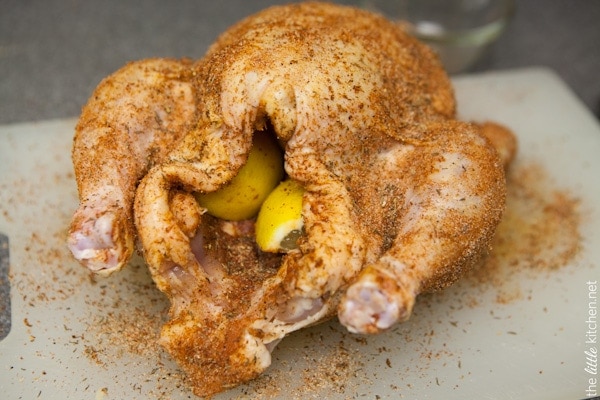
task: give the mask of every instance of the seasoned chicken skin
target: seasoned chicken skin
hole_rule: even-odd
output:
[[[94,272],[105,275],[121,268],[128,262],[134,249],[135,235],[132,205],[136,187],[140,179],[151,165],[165,158],[169,151],[185,134],[196,120],[196,108],[191,82],[190,62],[164,59],[142,61],[129,64],[101,82],[84,108],[77,125],[72,150],[72,156],[80,199],[80,205],[73,217],[69,233],[68,245],[75,258]]]
[[[85,171],[84,153],[102,138],[107,117],[115,114],[118,122],[108,137],[129,139],[128,146],[137,147],[131,132],[154,132],[141,138],[142,157],[127,161],[136,167],[118,171],[110,168],[92,184],[81,176],[82,207],[77,212],[71,232],[71,249],[90,249],[91,256],[79,256],[96,270],[111,271],[127,259],[135,232],[157,287],[171,299],[171,319],[162,330],[160,342],[187,373],[196,395],[207,396],[255,378],[270,365],[272,348],[287,334],[336,315],[351,333],[378,333],[409,317],[418,294],[448,286],[485,255],[503,210],[505,197],[504,162],[511,159],[515,141],[510,132],[456,120],[453,89],[435,54],[385,18],[357,9],[329,4],[304,3],[270,8],[236,24],[218,39],[203,59],[194,63],[167,61],[177,73],[136,79],[138,69],[153,68],[157,60],[143,61],[116,74],[110,80],[138,79],[139,86],[124,84],[113,92],[99,90],[84,112],[73,152],[76,170]],[[254,134],[260,130],[276,136],[284,152],[286,176],[305,188],[302,206],[303,231],[296,249],[284,255],[260,252],[254,237],[254,220],[224,221],[210,215],[197,203],[194,193],[212,193],[230,182],[246,162]],[[111,145],[102,145],[89,165],[125,154]],[[119,102],[103,103],[103,99],[122,96],[124,104],[138,100],[138,91],[145,104],[132,113]],[[163,85],[177,88],[153,98]],[[109,226],[100,221],[105,214],[111,217]],[[130,224],[132,200],[135,231]],[[119,187],[115,201],[111,185]]]

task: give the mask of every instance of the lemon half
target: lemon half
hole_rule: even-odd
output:
[[[214,192],[202,194],[196,194],[196,198],[199,204],[206,209],[209,214],[225,220],[237,221],[255,217],[264,201],[272,190],[277,186],[284,177],[283,154],[274,136],[267,132],[254,132],[253,143],[246,162],[235,177],[225,186]]]
[[[288,179],[279,184],[269,195],[261,206],[255,225],[256,241],[260,249],[267,252],[287,252],[297,247],[296,241],[302,233],[303,226],[302,211],[302,200],[305,189],[294,180]]]

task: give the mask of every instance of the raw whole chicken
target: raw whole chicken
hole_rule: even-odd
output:
[[[158,288],[171,299],[171,320],[163,327],[160,342],[187,373],[196,395],[207,396],[255,378],[270,365],[272,348],[288,333],[336,316],[353,333],[378,333],[409,317],[418,294],[448,286],[485,255],[505,205],[504,168],[515,150],[512,134],[493,124],[486,127],[455,120],[453,89],[435,54],[395,25],[379,16],[361,10],[329,4],[307,3],[271,8],[247,18],[226,31],[200,61],[146,60],[128,65],[102,83],[83,112],[72,152],[82,201],[71,226],[69,244],[75,256],[93,270],[108,273],[121,267],[132,253],[136,236]],[[257,131],[275,136],[285,155],[285,176],[303,186],[302,215],[304,227],[295,250],[280,254],[262,252],[255,243],[254,220],[228,221],[211,216],[198,202],[194,194],[215,192],[230,182],[244,165]]]

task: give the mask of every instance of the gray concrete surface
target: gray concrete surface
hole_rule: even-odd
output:
[[[51,119],[76,116],[98,82],[128,61],[148,57],[200,57],[220,32],[239,19],[266,6],[285,1],[251,0],[212,1],[200,0],[183,0],[171,1],[157,0],[135,1],[113,0],[0,0],[0,124]],[[517,4],[517,12],[508,29],[484,59],[475,66],[474,71],[503,70],[531,66],[546,66],[556,71],[594,114],[600,115],[600,0],[519,0]],[[360,0],[339,2],[349,4],[360,4]]]

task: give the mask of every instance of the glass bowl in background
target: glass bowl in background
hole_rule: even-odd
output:
[[[379,12],[403,25],[406,30],[431,47],[438,53],[448,73],[453,74],[465,72],[476,63],[490,46],[504,31],[514,12],[515,5],[513,0],[365,0],[363,4],[365,8]]]

